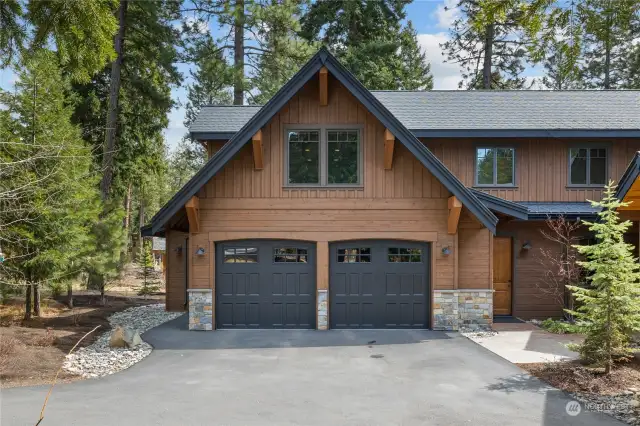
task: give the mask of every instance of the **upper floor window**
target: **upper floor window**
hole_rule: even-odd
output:
[[[571,148],[569,152],[569,185],[587,185],[602,186],[606,184],[607,166],[607,148]]]
[[[514,178],[515,164],[515,151],[513,148],[491,147],[476,148],[476,169],[475,184],[479,186],[511,186],[515,184]]]
[[[290,130],[286,132],[287,143],[286,174],[287,184],[293,186],[352,186],[361,184],[361,160],[360,129],[310,129],[308,130]]]

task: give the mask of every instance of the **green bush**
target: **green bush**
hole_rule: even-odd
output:
[[[48,286],[51,293],[51,298],[56,299],[60,297],[66,289],[66,287],[63,283],[59,282],[49,282]]]
[[[579,334],[584,332],[585,327],[582,325],[576,323],[572,323],[560,320],[555,320],[551,318],[548,318],[539,325],[544,329],[552,333],[557,334]]]

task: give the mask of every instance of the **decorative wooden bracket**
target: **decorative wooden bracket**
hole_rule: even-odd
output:
[[[462,203],[455,196],[451,196],[448,200],[449,215],[448,218],[448,234],[453,235],[457,233],[457,230],[460,216],[462,207]]]
[[[393,134],[387,129],[385,131],[384,154],[384,167],[387,171],[392,169],[395,138]]]
[[[327,68],[323,66],[319,72],[319,96],[320,106],[328,106],[328,72]]]
[[[255,170],[262,170],[264,167],[263,152],[262,133],[260,129],[252,138],[254,164]]]
[[[189,229],[191,233],[199,233],[199,197],[194,196],[188,200],[185,206],[186,211],[189,224]]]

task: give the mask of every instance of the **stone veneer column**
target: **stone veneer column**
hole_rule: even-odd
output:
[[[455,331],[462,327],[473,329],[484,329],[489,328],[493,321],[493,290],[489,289],[484,290],[468,289],[460,289],[456,290],[434,290],[433,317],[433,323],[432,328],[435,330],[442,330]]]
[[[189,325],[189,330],[212,330],[212,316],[213,312],[212,299],[212,289],[188,289]]]
[[[327,290],[317,290],[317,330],[328,330],[328,318],[327,313],[328,315],[327,300]]]

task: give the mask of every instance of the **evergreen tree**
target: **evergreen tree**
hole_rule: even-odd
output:
[[[116,19],[113,14],[114,0],[67,0],[45,1],[3,0],[0,5],[0,66],[7,66],[18,52],[28,47],[32,51],[45,47],[53,47],[60,65],[63,71],[76,81],[88,81],[90,77],[114,57],[113,37],[117,29]]]
[[[173,195],[185,185],[188,181],[205,163],[206,154],[201,144],[192,143],[184,138],[170,155],[168,162],[167,191],[167,198]]]
[[[624,87],[627,68],[627,63],[633,44],[634,30],[640,22],[640,3],[636,0],[584,0],[577,5],[578,12],[584,33],[584,66],[582,70],[582,75],[587,88],[612,89]]]
[[[556,41],[549,46],[543,64],[545,74],[542,80],[543,86],[549,89],[556,90],[580,89],[582,86],[582,82],[577,62],[573,60],[574,54],[568,50],[573,48],[563,41]]]
[[[27,288],[26,319],[30,318],[30,298],[32,288],[34,293],[34,314],[39,314],[39,285],[49,280],[58,280],[81,271],[69,269],[71,265],[90,256],[93,247],[86,237],[92,224],[96,222],[100,206],[97,190],[97,177],[92,171],[91,151],[81,138],[78,128],[70,123],[72,110],[65,95],[66,81],[62,78],[54,52],[38,49],[33,55],[25,59],[17,71],[19,78],[15,86],[15,94],[2,93],[3,103],[8,107],[2,115],[3,127],[7,126],[0,149],[3,162],[3,175],[0,192],[9,196],[1,200],[0,217],[3,250],[7,253],[7,260],[1,264],[3,275]]]
[[[264,104],[298,71],[315,52],[315,46],[298,36],[301,28],[299,19],[303,12],[304,7],[308,6],[307,1],[293,0],[286,0],[282,1],[272,0],[254,8],[253,14],[256,28],[256,33],[265,52],[256,58],[250,57],[249,65],[255,70],[251,75],[252,92],[259,92],[254,96],[250,91],[250,103],[260,105]]]
[[[302,19],[302,28],[301,35],[309,41],[319,41],[330,49],[341,61],[367,88],[372,90],[415,89],[432,89],[432,77],[425,56],[420,54],[416,35],[410,23],[404,26],[403,22],[406,18],[405,7],[410,1],[402,0],[368,1],[356,2],[348,0],[319,0],[311,5],[308,12]]]
[[[525,16],[523,0],[497,0],[493,2],[469,0],[460,0],[456,7],[460,9],[460,17],[455,20],[450,31],[451,39],[442,45],[447,57],[447,62],[460,64],[463,79],[459,84],[459,88],[476,89],[526,89],[526,79],[520,75],[524,71],[528,52],[527,41],[524,36]]]
[[[629,344],[631,333],[640,330],[640,266],[637,259],[633,257],[633,246],[624,242],[624,234],[632,225],[630,221],[620,221],[618,208],[630,205],[615,199],[615,186],[611,181],[605,188],[604,199],[599,202],[592,202],[593,206],[603,209],[598,213],[599,220],[595,222],[584,222],[595,235],[596,244],[576,247],[586,260],[578,262],[588,273],[589,287],[568,286],[574,293],[580,305],[576,311],[568,311],[574,316],[585,323],[586,335],[584,342],[578,347],[581,358],[587,362],[604,366],[607,375],[611,370],[615,361],[624,360],[633,355]]]

